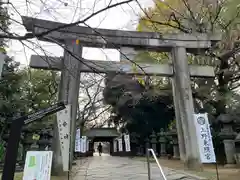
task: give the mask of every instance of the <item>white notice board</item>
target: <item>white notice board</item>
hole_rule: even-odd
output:
[[[50,180],[51,176],[51,172],[52,158],[53,152],[51,151],[28,151],[26,156],[24,170],[23,176],[23,180]]]

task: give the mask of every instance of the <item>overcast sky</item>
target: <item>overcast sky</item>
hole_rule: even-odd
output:
[[[26,0],[10,0],[14,6],[14,8],[9,6],[12,18],[16,20],[21,21],[20,15],[28,16],[55,21],[66,23],[70,23],[76,21],[85,17],[96,11],[105,7],[109,4],[110,0],[30,0],[31,4],[26,5]],[[104,12],[87,21],[87,24],[93,27],[98,27],[102,28],[111,29],[135,30],[139,16],[142,12],[136,2],[131,2],[131,3],[120,6]],[[63,53],[62,48],[56,45],[37,41],[38,40],[30,40],[36,43],[34,46],[32,43],[24,42],[28,46],[24,46],[20,43],[22,42],[14,41],[9,42],[8,53],[12,56],[14,56],[15,60],[20,61],[24,65],[28,64],[29,60],[31,54],[35,54],[37,53],[42,54],[47,53],[48,55],[57,56],[62,56]],[[104,52],[100,49],[84,48],[83,53],[83,57],[87,59],[99,59],[119,60],[119,53],[115,50],[105,50]],[[25,29],[20,25],[15,23],[11,25],[12,32],[17,33],[23,35],[26,33]],[[154,4],[151,0],[139,0],[142,7],[148,7]],[[123,1],[121,0],[112,0],[112,4]],[[43,53],[43,50],[40,49],[43,48],[45,52]],[[38,46],[42,48],[36,47]]]

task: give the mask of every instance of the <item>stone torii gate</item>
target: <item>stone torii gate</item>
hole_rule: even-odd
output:
[[[187,62],[187,52],[196,53],[210,48],[212,44],[220,40],[220,36],[211,36],[204,34],[196,34],[192,35],[182,34],[175,34],[159,35],[159,33],[147,32],[121,31],[117,30],[95,29],[80,26],[76,26],[64,28],[66,24],[26,17],[22,17],[24,25],[27,31],[31,32],[40,40],[57,43],[64,45],[65,49],[63,58],[33,56],[30,63],[31,68],[61,70],[61,79],[59,95],[59,99],[71,104],[71,144],[70,153],[73,154],[75,131],[77,106],[80,77],[80,72],[100,72],[105,73],[111,71],[120,73],[149,75],[168,76],[172,77],[174,103],[175,107],[177,125],[180,148],[180,154],[185,161],[188,168],[193,169],[197,169],[201,168],[200,157],[196,137],[196,131],[193,120],[194,109],[193,105],[192,92],[190,82],[190,76],[197,77],[214,77],[214,71],[212,67],[204,66],[189,66]],[[163,64],[139,64],[142,68],[137,71],[132,71],[131,65],[125,63],[101,61],[79,60],[82,59],[82,46],[87,47],[95,47],[119,49],[126,47],[159,52],[171,52],[173,65]],[[55,149],[55,164],[62,165],[58,158],[60,155],[60,148]],[[79,39],[80,45],[72,42]],[[38,34],[44,33],[43,36]]]

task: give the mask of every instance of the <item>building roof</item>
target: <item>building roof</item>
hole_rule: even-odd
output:
[[[120,134],[117,130],[116,128],[93,128],[89,130],[87,130],[85,135],[89,138],[100,137],[118,137]]]

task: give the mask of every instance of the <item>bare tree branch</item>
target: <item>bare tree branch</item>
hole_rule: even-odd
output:
[[[61,26],[59,26],[49,30],[42,33],[36,34],[28,33],[23,36],[16,36],[10,33],[7,34],[9,35],[0,34],[0,38],[5,38],[9,39],[22,40],[30,39],[36,37],[40,38],[52,32],[69,27],[75,26],[79,24],[84,23],[88,20],[101,13],[109,9],[115,8],[116,7],[120,5],[126,4],[131,2],[134,0],[127,0],[125,1],[124,1],[110,5],[110,4],[104,8],[101,9],[93,13],[87,17],[82,20],[77,21],[73,23],[65,24]]]

